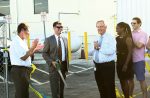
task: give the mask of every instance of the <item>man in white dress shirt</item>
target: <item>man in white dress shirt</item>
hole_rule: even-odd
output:
[[[10,56],[12,67],[11,72],[13,81],[14,81],[15,90],[16,90],[15,94],[15,98],[29,98],[29,83],[31,67],[31,57],[33,53],[37,50],[38,39],[35,39],[32,44],[32,46],[29,50],[27,44],[25,40],[29,34],[28,32],[28,28],[24,23],[20,23],[18,26],[17,31],[18,34],[17,35],[12,42],[10,46],[10,51],[9,49],[10,55]]]
[[[94,43],[93,55],[93,59],[95,66],[95,70],[94,68],[95,74],[96,83],[97,83],[101,98],[116,98],[115,89],[115,61],[114,61],[116,58],[116,44],[115,37],[107,33],[106,34],[106,30],[107,26],[106,26],[104,21],[102,20],[98,21],[97,21],[96,25],[98,32],[99,36],[97,40]]]

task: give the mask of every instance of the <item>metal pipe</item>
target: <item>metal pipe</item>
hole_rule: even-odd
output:
[[[6,98],[9,98],[9,94],[8,83],[8,60],[7,62],[8,58],[7,45],[7,36],[6,23],[5,23],[3,27],[4,39],[4,55],[3,56],[5,60],[4,64],[5,66],[5,82],[4,80],[6,88],[5,91],[6,89]]]
[[[46,40],[46,30],[45,25],[45,21],[43,21],[44,32],[44,36]]]
[[[10,23],[8,23],[8,27],[9,33],[9,38],[11,41],[11,32],[10,27]]]
[[[46,17],[46,12],[41,12],[41,19],[43,22],[44,35],[44,36],[46,40],[46,29],[45,25]]]
[[[63,14],[72,14],[79,15],[79,13],[71,13],[63,12],[59,12],[58,15],[58,19],[60,22],[60,15]]]

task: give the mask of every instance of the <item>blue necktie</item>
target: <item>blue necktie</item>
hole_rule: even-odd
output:
[[[99,61],[99,50],[95,50],[96,54],[95,52],[95,62],[98,63]],[[103,36],[99,37],[99,41],[98,42],[100,47],[101,47],[102,41],[102,37]]]

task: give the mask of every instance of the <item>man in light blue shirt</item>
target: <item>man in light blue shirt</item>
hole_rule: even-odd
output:
[[[95,65],[95,70],[94,68],[95,74],[95,78],[97,83],[101,98],[116,98],[115,89],[115,61],[114,61],[116,58],[116,44],[115,37],[114,37],[108,33],[106,33],[107,26],[106,26],[104,21],[102,20],[98,21],[97,21],[96,25],[98,32],[99,36],[97,40],[95,41],[94,42],[93,56],[93,60]]]

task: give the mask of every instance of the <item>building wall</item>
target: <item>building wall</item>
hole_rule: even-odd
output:
[[[117,3],[117,22],[119,22],[123,21],[129,23],[130,25],[133,17],[137,17],[141,18],[142,22],[142,27],[140,27],[150,35],[150,10],[149,12],[150,8],[150,0],[118,0]]]
[[[97,30],[96,29],[95,24],[97,20],[103,19],[106,21],[108,29],[108,32],[113,33],[114,31],[114,18],[112,17],[115,13],[114,8],[115,10],[114,4],[114,0],[70,0],[48,0],[49,8],[49,13],[47,14],[46,29],[47,36],[48,36],[53,33],[52,23],[57,20],[58,20],[58,16],[59,12],[70,13],[79,13],[79,15],[71,14],[69,15],[61,14],[60,21],[62,21],[64,26],[64,27],[68,27],[70,31],[74,33],[79,35],[83,35],[83,32],[88,32],[89,35],[93,35],[97,34]],[[10,13],[12,18],[11,31],[11,32],[15,32],[16,30],[17,24],[21,22],[25,22],[29,25],[31,33],[35,38],[35,35],[39,36],[40,35],[44,32],[43,28],[43,24],[41,20],[41,15],[39,14],[34,14],[34,6],[33,1],[35,0],[10,0]]]

